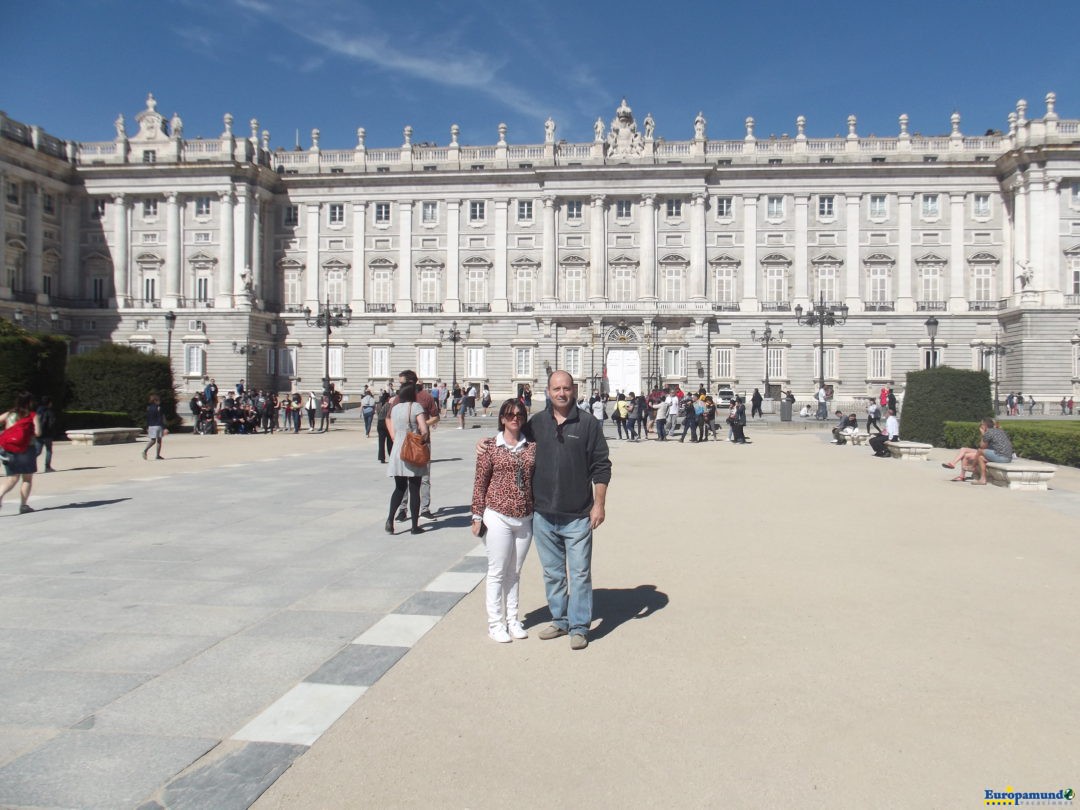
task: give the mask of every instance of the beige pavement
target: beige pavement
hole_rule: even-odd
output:
[[[867,449],[830,446],[817,434],[758,430],[751,446],[612,443],[615,468],[606,523],[597,534],[594,561],[597,622],[589,649],[571,653],[567,639],[523,641],[501,646],[486,639],[482,587],[471,593],[262,796],[258,808],[399,807],[912,807],[980,807],[985,789],[1055,790],[1076,785],[1080,670],[1075,627],[1079,567],[1080,470],[1061,470],[1052,493],[1025,493],[950,483],[939,450],[930,464],[875,459]],[[546,605],[534,550],[523,573],[522,608],[534,611]]]

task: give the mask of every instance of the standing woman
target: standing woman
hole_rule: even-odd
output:
[[[482,525],[487,529],[485,540],[488,559],[486,602],[490,639],[503,643],[528,637],[518,617],[518,600],[520,572],[531,543],[533,506],[532,480],[536,456],[535,444],[526,440],[522,431],[529,414],[520,400],[508,399],[501,406],[498,414],[499,430],[495,437],[483,440],[478,444],[472,506],[472,533],[480,537]]]
[[[405,461],[400,457],[405,433],[417,433],[426,441],[428,437],[427,421],[423,407],[416,402],[416,386],[408,383],[399,389],[398,402],[390,412],[389,437],[392,445],[387,476],[395,479],[395,490],[391,497],[389,515],[384,528],[389,533],[394,534],[394,517],[408,489],[409,499],[409,511],[412,517],[412,534],[421,534],[423,530],[418,524],[420,509],[420,480],[429,473],[430,465],[416,466]]]
[[[309,425],[308,432],[315,432],[315,414],[319,404],[314,391],[309,391],[306,399],[305,408],[307,412]]]
[[[375,398],[369,389],[365,389],[361,401],[362,413],[364,421],[365,436],[369,438],[375,411]]]
[[[383,391],[380,396],[375,412],[378,447],[377,456],[380,463],[387,463],[387,457],[391,452],[393,445],[385,422],[391,411],[389,392]]]
[[[162,449],[164,430],[164,418],[160,403],[160,397],[155,393],[150,395],[147,410],[147,434],[149,442],[142,452],[143,459],[147,461],[149,449],[156,447],[156,460],[163,460],[161,453]]]
[[[20,496],[20,515],[35,511],[27,503],[32,487],[33,476],[37,471],[38,447],[34,439],[41,436],[41,419],[39,414],[34,411],[32,395],[24,391],[17,395],[14,407],[0,415],[0,424],[6,434],[9,430],[16,435],[10,438],[17,446],[5,453],[4,468],[5,480],[0,495],[0,501],[21,479]]]

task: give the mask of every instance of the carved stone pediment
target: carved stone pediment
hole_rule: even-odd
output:
[[[616,116],[612,121],[606,140],[606,148],[608,157],[616,158],[623,157],[636,157],[642,155],[644,151],[644,138],[638,131],[631,109],[624,98],[616,111]]]
[[[139,129],[138,133],[129,140],[133,142],[163,142],[169,140],[168,127],[165,117],[155,109],[157,103],[152,94],[148,94],[146,108],[135,116]]]

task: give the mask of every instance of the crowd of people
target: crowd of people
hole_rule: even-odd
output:
[[[343,410],[343,397],[332,382],[327,389],[320,392],[315,391],[283,393],[247,388],[242,380],[236,384],[235,389],[221,394],[215,380],[211,378],[202,391],[193,395],[189,401],[195,432],[202,435],[223,432],[227,434],[271,434],[277,431],[299,433],[306,420],[308,433],[322,433],[329,429],[331,414]]]

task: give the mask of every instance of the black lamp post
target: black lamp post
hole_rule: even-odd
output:
[[[173,332],[177,318],[177,315],[171,310],[166,313],[164,317],[166,325],[167,335],[167,358],[171,360],[171,348]]]
[[[993,346],[984,345],[982,349],[983,356],[987,358],[993,356],[994,382],[994,412],[997,416],[999,407],[999,358],[1003,356],[1008,352],[1007,347],[1000,344],[1000,337],[999,332],[995,331]]]
[[[770,323],[766,320],[764,329],[761,338],[757,337],[756,329],[750,329],[751,340],[759,342],[764,346],[765,350],[764,386],[766,390],[764,395],[768,399],[772,399],[770,394],[769,361],[769,348],[773,338],[773,334]],[[777,336],[777,340],[783,340],[784,334],[783,328],[779,328]]]
[[[456,321],[453,321],[449,330],[440,330],[440,340],[449,340],[452,344],[452,377],[451,388],[456,387],[457,382],[456,375],[456,349],[457,343],[467,338],[469,334],[469,328],[467,327],[464,333],[458,329]]]
[[[847,306],[842,304],[836,307],[827,306],[823,290],[820,295],[820,301],[811,308],[803,319],[803,309],[800,304],[795,307],[797,323],[801,325],[819,326],[819,355],[820,387],[824,388],[825,375],[824,362],[825,358],[824,341],[824,328],[845,324],[849,310]]]
[[[930,340],[931,351],[929,368],[935,368],[937,364],[936,359],[936,336],[938,331],[939,321],[935,316],[931,315],[924,323]]]
[[[329,393],[330,389],[329,359],[332,328],[346,326],[351,322],[352,310],[348,305],[332,307],[328,296],[325,305],[320,302],[320,310],[313,319],[310,307],[304,307],[305,321],[306,325],[325,328],[323,393]]]

